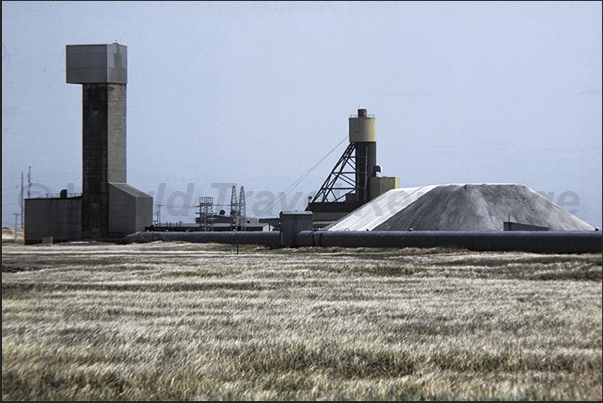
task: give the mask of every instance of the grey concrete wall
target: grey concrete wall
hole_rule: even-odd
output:
[[[370,194],[370,180],[375,174],[375,166],[377,165],[376,148],[376,142],[358,142],[356,145],[356,176],[357,197],[356,201],[363,204],[369,201],[372,197]]]
[[[390,190],[399,188],[399,184],[400,182],[399,177],[378,177],[374,176],[370,178],[370,200],[374,199]]]
[[[134,233],[139,231],[143,231],[145,227],[152,225],[152,214],[153,198],[125,183],[111,183],[109,186],[109,224],[108,237],[119,237]]]
[[[108,208],[109,190],[107,176],[107,84],[85,84],[81,87],[83,91],[82,114],[82,198],[82,234],[83,238],[100,239],[106,235],[108,227]]]
[[[151,226],[153,222],[153,199],[151,196],[145,195],[147,197],[136,197],[135,231],[132,232],[144,231],[145,227]]]
[[[81,239],[81,207],[82,199],[78,197],[76,198],[47,198],[25,199],[24,214],[24,229],[25,244],[41,243],[43,238],[52,237],[54,242],[76,241]]]
[[[83,194],[82,207],[82,237],[89,239],[101,239],[107,237],[109,230],[109,181],[126,183],[126,86],[121,84],[83,84],[82,153],[83,162],[82,187]]]
[[[110,183],[109,188],[109,223],[108,234],[115,237],[129,234],[135,232],[136,198],[128,193],[123,191]]]
[[[107,161],[107,180],[110,182],[127,183],[126,170],[127,163],[126,154],[126,86],[118,84],[107,84],[107,136],[108,134],[107,142],[108,152]]]

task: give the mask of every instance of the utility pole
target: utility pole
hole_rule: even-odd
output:
[[[13,213],[14,216],[15,214],[15,218],[14,233],[14,239],[16,242],[17,236],[17,224],[19,213]]]
[[[159,227],[160,225],[160,213],[161,207],[164,205],[160,203],[157,203],[156,206],[158,207],[157,216],[157,223]]]
[[[28,183],[27,194],[27,198],[31,198],[31,166],[29,166],[28,173]]]
[[[21,217],[21,228],[23,228],[23,220],[24,214],[23,216],[24,208],[24,186],[23,182],[24,178],[23,175],[23,171],[21,174],[21,188],[20,197]]]

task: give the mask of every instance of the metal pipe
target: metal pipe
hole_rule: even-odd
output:
[[[273,231],[269,232],[235,232],[172,232],[146,231],[131,234],[126,237],[126,242],[131,243],[143,243],[157,241],[179,241],[195,243],[214,243],[237,244],[251,244],[273,246],[281,246],[281,240],[280,232]]]
[[[297,236],[297,245],[304,247],[312,246],[327,247],[375,247],[402,248],[406,247],[427,248],[442,247],[463,248],[476,251],[517,251],[537,253],[602,253],[602,232],[565,231],[545,232],[538,231],[496,232],[477,232],[417,231],[411,232],[401,231],[302,231]],[[222,233],[210,232],[139,232],[126,236],[126,242],[179,241],[198,243],[253,244],[272,246],[281,246],[281,232],[226,232]]]
[[[430,231],[417,231],[413,232],[403,231],[303,231],[298,234],[298,246],[345,247],[392,247],[396,248],[411,247],[425,248],[444,247],[462,248],[478,251],[518,251],[540,253],[602,253],[602,237],[601,232],[563,231],[548,232],[536,231],[498,232]]]

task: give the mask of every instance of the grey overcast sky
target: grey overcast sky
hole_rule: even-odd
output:
[[[403,187],[451,183],[520,183],[542,193],[593,226],[602,227],[602,2],[100,2],[2,2],[2,226],[14,224],[21,174],[31,166],[32,196],[65,188],[81,192],[81,85],[65,84],[65,44],[121,43],[128,47],[127,131],[128,183],[163,203],[162,220],[192,222],[195,216],[192,206],[199,196],[229,197],[232,184],[246,187],[248,216],[255,216],[278,192],[284,192],[347,136],[349,115],[364,107],[377,118],[377,156],[386,176],[399,176]],[[284,209],[304,209],[309,194],[318,190],[347,145],[346,140],[266,215],[275,216]]]

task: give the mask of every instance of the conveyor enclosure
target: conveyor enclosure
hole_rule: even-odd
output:
[[[538,231],[494,232],[395,231],[302,231],[297,234],[294,246],[301,247],[331,247],[416,248],[459,248],[477,251],[517,251],[537,253],[602,253],[602,235],[601,231],[583,232],[542,232]],[[253,244],[279,247],[284,246],[282,232],[230,232],[226,233],[180,232],[139,232],[126,237],[127,242],[180,241],[198,243]]]

